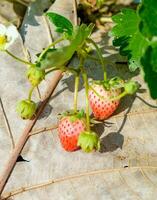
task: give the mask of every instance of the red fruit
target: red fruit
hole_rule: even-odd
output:
[[[89,92],[89,102],[95,118],[99,120],[103,120],[106,119],[112,115],[113,113],[117,108],[119,104],[120,100],[116,100],[112,101],[110,99],[119,95],[120,93],[120,89],[114,89],[108,90],[110,91],[104,89],[103,85],[99,85],[93,84],[92,87],[99,95],[99,96],[90,89]],[[101,98],[102,97],[104,98]]]
[[[85,131],[86,127],[85,120],[83,119],[77,119],[73,121],[72,121],[70,116],[67,116],[63,118],[59,121],[58,129],[60,141],[62,145],[63,148],[67,151],[74,151],[78,149],[80,148],[77,146],[78,140],[78,138],[81,132]]]

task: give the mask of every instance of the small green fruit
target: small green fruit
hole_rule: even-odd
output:
[[[30,82],[33,86],[37,86],[44,78],[45,80],[45,70],[43,70],[37,67],[30,67],[27,72],[27,77]]]
[[[30,119],[35,115],[36,109],[37,108],[36,103],[30,100],[26,99],[27,100],[23,100],[18,103],[17,106],[16,110],[18,114],[19,114],[22,119]]]
[[[137,82],[133,81],[127,81],[129,82],[125,83],[124,88],[126,93],[132,95],[138,90],[139,86],[139,84]]]
[[[96,134],[95,132],[90,132],[84,131],[86,132],[82,132],[79,136],[78,140],[78,144],[77,145],[81,147],[81,149],[87,153],[88,153],[94,150],[94,149],[99,150],[100,148],[100,143],[99,138]]]

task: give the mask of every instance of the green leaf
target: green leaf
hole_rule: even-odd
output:
[[[71,22],[66,18],[56,13],[52,12],[48,12],[47,14],[46,12],[46,17],[47,15],[49,19],[56,27],[56,32],[62,33],[66,33],[70,36],[72,35],[73,31],[73,26]]]
[[[148,47],[145,54],[143,56],[141,60],[141,62],[143,66],[144,75],[144,79],[146,82],[149,88],[151,97],[154,99],[157,99],[157,60],[155,56],[155,55],[157,51],[157,42],[153,45]]]
[[[116,46],[120,47],[120,54],[128,57],[129,67],[131,71],[135,71],[137,68],[141,66],[140,59],[145,51],[149,43],[149,42],[140,32],[138,28],[140,20],[136,12],[137,11],[135,11],[131,9],[123,9],[123,10],[112,18],[115,23],[116,23],[112,30],[112,33],[115,38],[114,37],[113,45]]]
[[[73,38],[73,42],[74,42],[76,46],[81,47],[82,47],[88,37],[90,37],[91,34],[93,30],[94,26],[95,25],[91,23],[91,24],[88,25],[88,26],[85,24],[81,24],[80,26],[76,26],[74,31]]]
[[[113,35],[114,35],[119,38],[125,36],[129,36],[133,34],[137,31],[138,26],[138,22],[139,20],[135,10],[131,9],[122,9],[121,12],[113,16],[112,19],[116,24],[113,28],[112,31]]]
[[[46,53],[44,58],[40,61],[40,65],[41,69],[46,69],[54,67],[58,68],[56,67],[59,67],[64,66],[66,62],[68,62],[70,60],[74,53],[76,48],[75,49],[75,45],[74,47],[72,43],[71,45],[66,46],[55,50],[56,51],[50,51]]]
[[[45,54],[44,58],[40,61],[40,64],[39,64],[42,69],[46,69],[54,67],[61,67],[72,58],[73,54],[83,46],[86,40],[90,35],[93,29],[93,25],[91,24],[88,26],[84,24],[83,24],[80,26],[75,28],[75,30],[69,45],[65,46],[66,47],[59,48],[54,51],[49,51]]]
[[[141,33],[145,36],[150,39],[155,36],[157,36],[157,0],[143,0],[141,5],[139,9],[139,15],[141,19],[140,26]]]
[[[157,42],[154,42],[154,45],[152,42],[152,51],[151,58],[150,62],[152,67],[152,70],[157,73]]]

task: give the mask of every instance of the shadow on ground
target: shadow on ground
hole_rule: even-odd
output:
[[[128,109],[124,116],[122,123],[117,132],[112,132],[100,139],[100,151],[101,153],[112,152],[118,149],[119,148],[121,148],[122,149],[124,141],[124,137],[121,133],[121,132],[123,129],[127,120],[128,114],[131,110],[133,103],[136,97],[137,96],[133,96],[135,97],[130,100],[130,104],[128,105]],[[100,132],[102,129],[101,127]]]
[[[44,4],[42,0],[38,0],[33,2],[32,1],[31,5],[28,10],[26,14],[27,15],[27,19],[26,21],[24,20],[22,28],[21,27],[20,32],[24,41],[25,41],[25,37],[27,33],[27,28],[30,26],[28,25],[34,26],[38,26],[40,25],[37,19],[37,16],[43,16],[44,12],[46,12],[52,4],[53,2],[54,4],[55,0],[52,0],[44,1]],[[14,6],[14,9],[16,13],[17,11],[17,7]]]

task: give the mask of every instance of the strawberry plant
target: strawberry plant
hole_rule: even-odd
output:
[[[90,152],[94,150],[99,150],[100,146],[100,142],[96,133],[91,130],[90,107],[91,106],[94,116],[97,120],[104,120],[111,116],[118,106],[122,97],[134,94],[137,90],[139,86],[136,82],[130,80],[126,81],[123,80],[119,77],[112,77],[110,80],[107,75],[105,62],[100,49],[96,43],[90,37],[94,27],[92,23],[88,25],[82,24],[79,26],[75,26],[66,18],[56,13],[49,12],[45,14],[54,25],[56,27],[56,31],[62,36],[59,38],[42,51],[37,57],[36,61],[33,63],[28,62],[17,57],[7,50],[7,43],[10,39],[4,30],[4,35],[0,35],[0,49],[20,62],[25,63],[28,67],[26,75],[31,87],[27,98],[19,102],[17,106],[17,111],[23,119],[30,119],[35,116],[37,105],[32,99],[32,94],[34,90],[46,77],[50,73],[56,70],[60,70],[64,72],[71,72],[75,77],[74,105],[72,109],[63,113],[59,119],[58,130],[60,141],[64,149],[68,151],[74,151],[81,147],[86,152]],[[84,66],[85,60],[90,55],[89,49],[92,44],[98,55],[104,76],[103,80],[93,80],[91,84],[89,84],[88,75]],[[86,107],[85,111],[77,109],[79,80],[82,75],[84,83]],[[79,66],[67,66],[67,64],[75,53],[79,60]],[[66,40],[66,46],[55,48],[56,44]],[[118,42],[119,38],[117,38]]]

